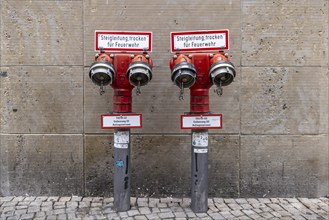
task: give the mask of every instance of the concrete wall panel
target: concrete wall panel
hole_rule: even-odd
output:
[[[84,165],[85,175],[85,194],[88,196],[113,196],[113,170],[114,162],[113,139],[113,135],[85,135],[85,161]]]
[[[264,136],[250,135],[250,136],[241,136],[241,197],[312,197],[328,195],[328,135],[312,136]]]
[[[311,67],[261,67],[247,68],[242,68],[241,99],[241,132],[244,134],[324,134],[328,133],[328,81],[327,68]]]
[[[209,139],[209,179],[209,194],[214,197],[218,196],[225,197],[239,197],[239,177],[240,145],[240,137],[237,135],[211,135]]]
[[[23,66],[19,67],[2,67],[0,70],[6,72],[6,77],[0,77],[1,104],[2,103],[0,116],[1,126],[1,132],[6,133],[81,133],[83,130],[83,102],[82,67],[63,67],[45,66],[41,67],[29,66]]]
[[[140,196],[167,196],[171,195],[182,196],[188,196],[190,193],[191,140],[189,135],[168,135],[164,136],[152,135],[132,135],[132,194]],[[235,197],[238,195],[239,173],[239,136],[210,136],[209,173],[209,193],[213,196],[218,196]],[[95,196],[112,195],[113,191],[113,159],[112,136],[96,135],[86,135],[86,162],[85,166],[86,174],[86,194]]]
[[[0,166],[1,176],[0,181],[1,185],[0,190],[0,196],[19,195],[81,195],[83,192],[83,139],[81,135],[0,135],[1,144],[0,147]]]
[[[189,193],[190,175],[190,136],[182,136],[135,136],[132,156],[133,160],[132,164],[134,167],[132,174],[134,181],[134,187],[133,192],[137,194],[159,196],[172,195],[186,195]],[[165,175],[169,173],[172,175]]]
[[[236,197],[281,196],[322,196],[328,194],[328,111],[329,105],[328,76],[329,46],[328,39],[329,5],[327,0],[305,1],[263,0],[157,1],[61,0],[0,0],[0,176],[0,195],[23,195],[27,193],[38,195],[112,195],[113,159],[112,130],[100,130],[100,115],[112,111],[112,88],[107,87],[104,95],[100,96],[98,87],[93,85],[87,74],[94,57],[94,30],[153,31],[153,50],[151,54],[154,64],[152,81],[146,86],[141,88],[142,94],[138,97],[133,90],[133,112],[143,113],[143,129],[132,129],[133,182],[132,193],[137,196],[190,196],[190,131],[181,131],[179,123],[179,115],[189,111],[189,90],[185,90],[185,100],[180,102],[178,98],[179,90],[171,81],[168,63],[171,57],[169,33],[175,31],[230,29],[230,57],[237,69],[236,81],[224,89],[224,95],[219,97],[210,90],[211,111],[223,114],[223,129],[210,131],[209,178],[210,196]]]
[[[1,54],[2,48],[2,33],[1,35],[2,31],[2,14],[0,14],[0,78],[4,76],[6,74],[2,72],[1,69],[1,62],[2,52]],[[2,0],[0,0],[0,13],[2,10]],[[2,104],[1,99],[2,99],[0,95],[0,109],[2,109]],[[1,92],[1,78],[0,80],[0,94]],[[1,131],[1,119],[0,121],[0,133]],[[0,145],[1,143],[1,138],[0,140]]]
[[[170,54],[168,53],[170,49],[170,40],[169,35],[171,31],[198,30],[230,29],[230,44],[234,63],[239,64],[240,62],[240,30],[240,1],[213,0],[204,2],[196,1],[191,2],[187,0],[181,1],[166,0],[161,2],[153,1],[149,1],[145,4],[131,0],[114,3],[106,0],[93,1],[95,0],[86,0],[84,3],[84,14],[85,22],[84,26],[85,48],[85,65],[89,66],[94,56],[94,30],[115,30],[138,31],[152,31],[154,35],[154,49],[152,55],[154,59],[156,67],[161,68],[156,72],[159,74],[168,74],[168,65]]]
[[[242,66],[324,66],[328,65],[328,1],[324,0],[316,0],[312,1],[304,0],[295,0],[291,1],[279,0],[270,1],[262,0],[243,0],[242,5]]]
[[[0,63],[3,65],[82,65],[83,61],[82,10],[82,1],[39,1],[17,0],[3,0],[1,13],[3,26],[1,36],[3,40],[1,46],[1,53],[3,58]]]
[[[0,50],[2,50],[2,42],[1,44],[2,40],[2,33],[1,35],[2,31],[2,25],[3,27],[2,20],[2,15],[0,15]],[[0,13],[2,10],[2,3],[3,5],[2,1],[3,0],[0,0]],[[0,51],[0,67],[1,65],[1,60],[2,54]]]

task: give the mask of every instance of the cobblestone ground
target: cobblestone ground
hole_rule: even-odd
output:
[[[217,198],[209,199],[209,209],[207,213],[194,213],[190,208],[190,198],[131,198],[132,209],[126,212],[116,212],[113,208],[113,198],[99,197],[79,197],[73,196],[71,197],[0,197],[0,220],[27,219],[125,219],[130,220],[165,219],[229,219],[306,219],[326,220],[329,219],[329,198],[323,198],[312,199],[304,198],[243,198],[235,199]]]

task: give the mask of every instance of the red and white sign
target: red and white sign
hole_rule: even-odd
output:
[[[142,128],[142,114],[105,114],[101,115],[101,128],[104,129],[111,129],[130,128]]]
[[[99,51],[102,46],[104,51],[127,52],[137,52],[144,51],[152,52],[152,32],[135,32],[115,31],[107,31],[95,30],[95,51]]]
[[[221,129],[222,127],[222,114],[207,114],[203,115],[199,114],[200,115],[181,115],[181,129]]]
[[[229,30],[208,30],[206,31],[200,31],[178,32],[171,32],[171,52],[173,53],[178,51],[180,52],[203,51],[210,51],[229,50]]]

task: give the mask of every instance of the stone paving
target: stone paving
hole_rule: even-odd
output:
[[[0,220],[33,219],[45,219],[49,220],[58,219],[118,219],[137,220],[160,219],[174,219],[178,220],[189,219],[279,219],[306,219],[325,220],[329,219],[329,198],[318,198],[314,199],[304,198],[239,198],[235,199],[229,198],[217,198],[209,199],[208,203],[209,207],[207,213],[194,213],[189,207],[191,202],[189,198],[131,198],[132,209],[126,212],[116,212],[113,208],[113,198],[101,197],[79,197],[75,196],[69,197],[51,197],[41,196],[37,197],[29,196],[27,197],[20,196],[16,197],[0,197]]]

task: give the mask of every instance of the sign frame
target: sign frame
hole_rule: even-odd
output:
[[[184,115],[180,115],[180,125],[181,129],[186,130],[190,129],[194,130],[198,130],[213,129],[221,129],[223,128],[222,117],[223,119],[222,114],[186,114]],[[214,126],[197,127],[187,127],[183,126],[183,118],[186,117],[202,117],[204,116],[206,117],[211,116],[219,116],[220,118],[220,125],[216,127]]]
[[[103,34],[110,34],[127,35],[144,35],[149,37],[148,47],[146,51],[147,52],[152,52],[152,47],[153,33],[149,31],[141,32],[143,31],[118,31],[100,30],[95,30],[95,33],[94,38],[95,36],[94,43],[94,47],[95,51],[100,51],[98,44],[99,45],[98,35]],[[110,52],[144,52],[144,49],[142,48],[126,48],[128,49],[120,48],[105,48],[102,50]]]
[[[101,114],[101,129],[123,129],[138,128],[142,128],[142,114],[136,113],[128,114],[130,113],[114,113],[110,114]],[[128,126],[106,126],[105,128],[103,118],[106,117],[112,117],[110,116],[114,117],[123,116],[139,116],[140,124],[139,126],[132,126],[134,125]]]
[[[214,51],[229,50],[229,29],[223,29],[219,30],[202,30],[190,31],[170,32],[170,41],[171,53],[182,52],[192,52],[197,51],[195,52],[206,51]],[[174,37],[178,35],[191,35],[210,34],[216,34],[216,33],[220,34],[224,34],[226,35],[225,44],[226,44],[225,47],[219,47],[199,48],[193,48],[185,49],[177,48],[180,50],[178,51],[177,52],[174,43]]]

